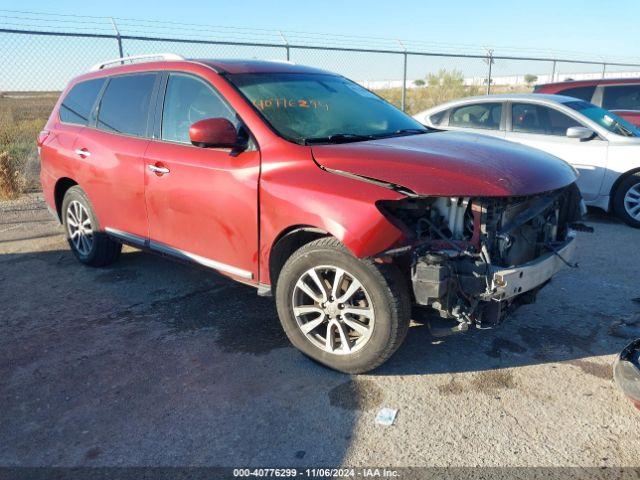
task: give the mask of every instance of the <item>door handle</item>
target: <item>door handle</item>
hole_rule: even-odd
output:
[[[77,149],[76,148],[75,153],[82,158],[86,158],[91,156],[91,152],[86,149],[87,148],[83,148],[81,149]]]
[[[149,164],[147,166],[149,170],[157,174],[158,175],[162,175],[170,173],[170,172],[169,168],[163,167],[159,167],[155,165]]]

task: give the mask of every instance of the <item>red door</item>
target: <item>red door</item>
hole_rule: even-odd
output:
[[[151,98],[158,75],[152,72],[115,76],[109,79],[99,103],[97,117],[96,128],[85,128],[78,137],[74,149],[81,160],[78,178],[84,179],[84,187],[96,211],[101,228],[120,235],[137,237],[143,241],[149,236],[144,193],[144,154],[149,142],[147,137],[149,126]]]
[[[226,118],[239,125],[236,115],[211,86],[200,78],[189,75],[171,73],[168,79],[163,110],[161,139],[151,141],[145,155],[145,190],[151,247],[156,249],[187,258],[245,281],[254,281],[257,277],[258,239],[258,182],[260,167],[260,154],[254,147],[237,154],[228,149],[197,148],[189,143],[188,130],[190,125],[204,118]]]
[[[74,147],[78,161],[76,165],[79,170],[76,178],[85,179],[81,183],[92,203],[100,223],[100,228],[134,235],[144,238],[148,237],[148,228],[144,194],[144,161],[143,156],[149,140],[110,133],[86,127],[77,138]]]
[[[228,150],[218,150],[152,141],[146,153],[146,197],[149,225],[149,235],[152,247],[175,255],[182,256],[229,274],[248,280],[256,279],[257,274],[258,221],[257,210],[257,190],[260,158],[258,151],[249,151],[233,157]],[[156,172],[149,170],[150,166],[161,171]]]

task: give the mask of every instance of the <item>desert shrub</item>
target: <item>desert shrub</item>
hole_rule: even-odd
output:
[[[434,74],[427,75],[426,79],[419,79],[413,82],[416,88],[408,88],[406,94],[406,111],[410,114],[414,114],[445,102],[459,98],[469,96],[477,95],[481,92],[478,86],[465,86],[463,74],[457,70],[449,71],[443,69]],[[402,90],[399,88],[393,88],[376,90],[376,93],[397,106],[401,105]]]
[[[26,182],[20,167],[9,155],[9,153],[5,151],[6,152],[0,152],[0,199],[8,199],[17,197],[24,190]]]
[[[407,88],[406,95],[406,112],[411,115],[446,102],[460,98],[484,94],[487,88],[473,85],[465,85],[462,73],[456,70],[451,71],[441,70],[434,74],[429,74],[424,80],[412,82],[416,88]],[[402,90],[399,86],[395,88],[381,89],[375,89],[375,93],[397,106],[401,107]],[[531,85],[493,85],[491,93],[523,93],[531,91]]]

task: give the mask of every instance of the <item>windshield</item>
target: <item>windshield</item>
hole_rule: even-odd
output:
[[[235,74],[226,76],[258,110],[269,124],[282,136],[297,143],[305,144],[350,142],[399,135],[418,134],[428,131],[425,127],[387,102],[357,84],[339,76],[327,74],[258,73],[260,74]]]
[[[607,130],[616,134],[629,137],[640,137],[640,130],[632,124],[621,118],[609,111],[587,102],[583,101],[571,101],[564,104],[577,111]]]

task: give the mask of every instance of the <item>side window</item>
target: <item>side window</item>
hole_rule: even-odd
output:
[[[586,86],[584,87],[577,87],[559,91],[558,94],[580,99],[586,101],[590,103],[596,88],[595,86]]]
[[[579,122],[561,112],[554,109],[538,105],[513,103],[512,108],[512,130],[516,132],[542,134],[561,136],[566,135],[566,131],[569,127],[582,126]]]
[[[548,112],[548,127],[547,133],[551,135],[566,136],[567,128],[583,126],[577,121],[561,112],[554,109],[541,107]]]
[[[154,73],[145,73],[112,77],[109,82],[100,102],[97,125],[99,129],[136,136],[145,136],[147,131],[147,124],[150,107],[150,101],[156,76]]]
[[[238,127],[238,121],[234,113],[213,89],[210,85],[201,80],[191,76],[179,74],[170,74],[165,95],[162,119],[162,128],[161,139],[190,144],[189,133],[189,127],[196,122],[208,118],[226,118]]]
[[[59,114],[61,122],[83,125],[88,125],[90,115],[98,95],[105,81],[104,77],[98,79],[90,80],[76,84],[69,92],[60,106]]]
[[[454,108],[451,112],[449,120],[449,126],[483,129],[499,130],[501,118],[502,103],[480,103]]]
[[[448,110],[444,110],[433,114],[429,117],[429,119],[432,125],[441,125],[445,117]]]
[[[514,132],[546,134],[546,127],[542,122],[538,115],[538,108],[536,105],[526,104],[512,104],[512,129]]]
[[[615,110],[640,110],[640,85],[621,85],[617,86],[605,86],[604,88],[602,105],[604,109]]]

